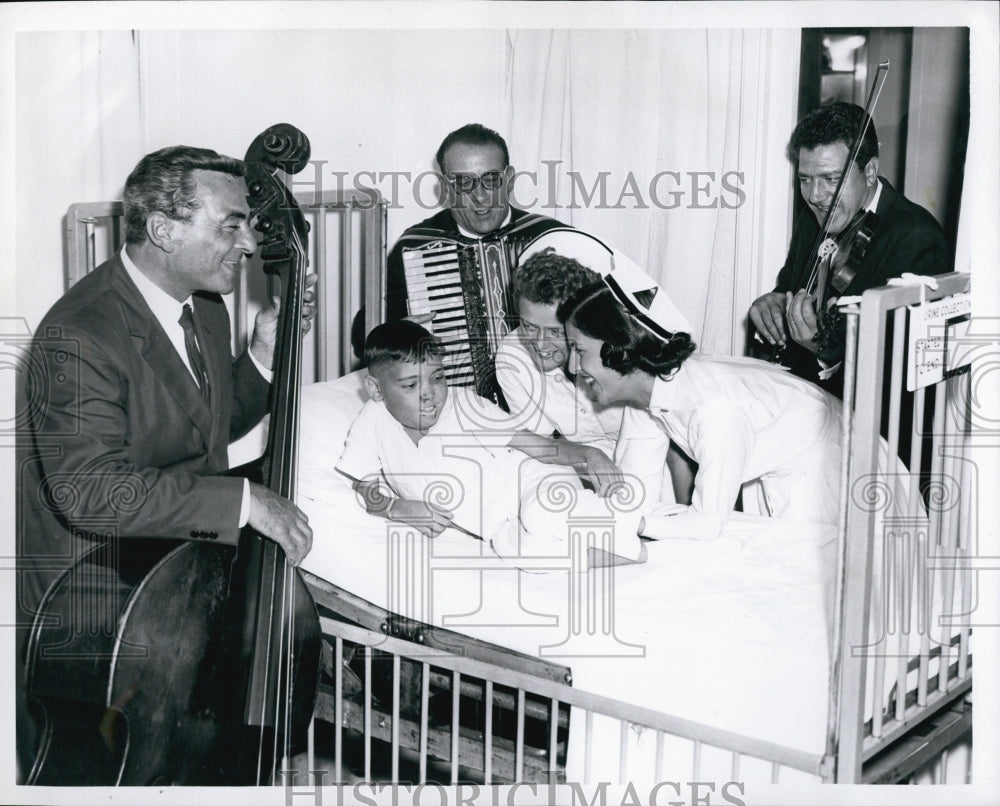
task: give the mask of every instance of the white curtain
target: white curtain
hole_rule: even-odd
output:
[[[743,354],[746,311],[755,296],[771,288],[787,247],[792,175],[783,150],[795,121],[799,35],[798,30],[567,30],[553,31],[519,30],[508,34],[507,96],[511,154],[515,168],[537,172],[537,177],[520,175],[514,186],[514,201],[593,233],[634,259],[665,287],[692,324],[699,349],[709,353]]]
[[[16,108],[17,218],[16,222],[17,310],[33,330],[52,303],[65,291],[61,217],[72,202],[120,199],[124,179],[144,152],[140,128],[140,89],[137,46],[130,31],[23,32],[16,36]]]

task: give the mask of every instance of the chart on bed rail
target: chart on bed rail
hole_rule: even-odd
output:
[[[967,364],[967,358],[956,351],[956,346],[963,342],[963,338],[968,332],[971,319],[971,293],[963,293],[932,302],[925,302],[909,308],[909,332],[907,370],[907,390],[911,392],[943,380],[947,373],[954,373]]]

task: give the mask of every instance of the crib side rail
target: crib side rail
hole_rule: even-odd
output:
[[[563,780],[567,736],[564,709],[571,707],[570,721],[576,730],[583,729],[581,781],[589,781],[595,716],[611,718],[620,728],[619,782],[624,784],[638,773],[630,764],[628,738],[634,727],[652,730],[656,734],[655,780],[663,780],[663,741],[678,738],[691,744],[692,780],[699,780],[701,754],[715,748],[730,754],[732,774],[738,777],[741,761],[752,759],[770,763],[772,780],[778,782],[783,769],[799,770],[815,776],[826,776],[823,756],[771,743],[576,689],[566,683],[529,674],[517,669],[427,647],[334,619],[321,617],[321,628],[332,649],[332,684],[325,684],[317,710],[318,716],[334,727],[333,750],[326,753],[337,771],[344,769],[345,727],[352,724],[362,735],[363,769],[357,773],[372,782],[374,758],[373,739],[387,743],[389,780],[399,780],[400,756],[409,749],[419,754],[419,781],[426,781],[428,765],[437,761],[449,767],[446,784],[465,780],[469,770],[480,772],[485,783]],[[449,679],[452,704],[445,725],[431,719],[428,706],[434,674]],[[371,664],[376,657],[391,658],[393,687],[390,701],[376,702],[371,693]],[[460,699],[471,684],[478,693],[484,719],[474,728],[462,727]],[[422,665],[416,707],[406,701],[400,665],[408,660]],[[365,662],[359,691],[346,686],[344,659],[353,653]],[[541,748],[533,748],[526,739],[525,724],[529,718],[543,719],[547,736]],[[499,721],[505,708],[513,711],[506,720],[517,725],[513,735],[502,735],[494,727],[494,714]]]
[[[355,362],[351,342],[351,325],[355,312],[364,307],[366,333],[385,319],[384,291],[386,280],[386,235],[387,203],[376,190],[359,191],[343,189],[315,194],[297,194],[296,199],[311,225],[312,239],[312,267],[323,279],[320,285],[321,300],[317,315],[316,362],[316,381],[330,380],[349,372]]]
[[[908,393],[906,389],[912,321],[908,307],[966,293],[970,277],[956,273],[938,277],[936,290],[910,286],[873,289],[864,294],[860,306],[848,311],[847,379],[854,382],[845,388],[845,468],[840,539],[841,562],[835,616],[828,751],[835,760],[837,782],[859,782],[884,775],[889,758],[916,726],[955,733],[957,722],[942,717],[946,710],[965,698],[972,686],[967,616],[972,594],[969,569],[970,531],[975,512],[973,469],[969,462],[970,416],[969,371],[949,366],[940,381]]]
[[[121,247],[125,238],[122,201],[71,203],[66,214],[64,233],[66,248],[66,288],[70,287]]]
[[[325,616],[447,653],[473,658],[488,664],[502,664],[535,677],[573,685],[571,669],[567,666],[512,650],[475,638],[392,613],[308,571],[300,570],[301,575],[315,601],[321,617]]]

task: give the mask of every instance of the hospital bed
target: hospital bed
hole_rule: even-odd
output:
[[[324,293],[302,399],[299,501],[314,527],[314,547],[302,570],[319,610],[326,645],[308,769],[329,769],[323,783],[355,781],[607,782],[720,781],[733,783],[964,781],[970,776],[972,717],[971,630],[980,484],[974,454],[981,417],[973,391],[978,343],[963,316],[969,276],[955,273],[937,278],[937,289],[909,286],[869,291],[848,309],[846,443],[851,446],[843,467],[842,523],[839,528],[734,515],[720,540],[650,543],[648,563],[572,574],[569,557],[548,558],[547,566],[521,570],[492,557],[482,543],[449,530],[432,542],[407,527],[368,516],[334,468],[352,418],[364,403],[363,370],[352,371],[349,334],[352,312],[364,303],[369,327],[380,319],[385,271],[385,204],[370,196],[330,195],[299,201],[312,220],[311,261]],[[120,203],[72,205],[65,220],[70,283],[120,243]],[[910,393],[906,388],[911,311],[937,302],[948,308],[943,324],[922,326],[922,379],[936,381]],[[915,471],[888,479],[877,458],[887,447]],[[236,344],[246,337],[248,290],[244,286],[235,301]],[[571,532],[603,527],[571,520]]]

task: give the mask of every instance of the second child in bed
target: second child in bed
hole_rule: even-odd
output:
[[[569,544],[568,515],[615,526],[611,529],[588,528],[588,566],[643,562],[647,554],[639,536],[644,525],[641,513],[617,506],[613,486],[621,477],[592,479],[607,498],[583,488],[574,467],[586,472],[590,463],[604,471],[608,465],[590,454],[594,450],[517,430],[510,415],[469,388],[446,386],[442,347],[426,329],[406,319],[374,327],[365,343],[365,358],[369,373],[365,383],[371,397],[352,424],[337,470],[351,478],[369,513],[408,524],[432,538],[451,526],[484,539],[501,557],[550,556],[566,556]],[[583,568],[582,557],[573,564]]]

